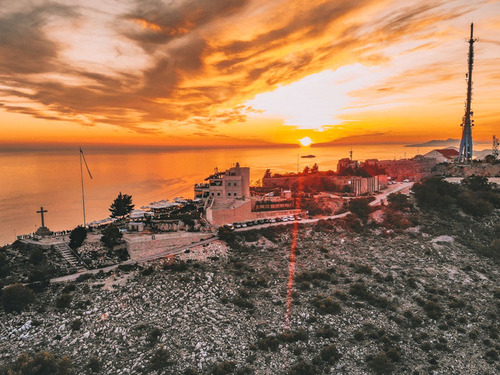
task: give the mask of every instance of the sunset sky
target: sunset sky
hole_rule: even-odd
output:
[[[475,115],[474,140],[490,142],[492,134],[500,135],[500,1],[446,1],[234,0],[58,0],[50,1],[0,0],[0,148],[13,149],[36,145],[56,146],[81,145],[198,146],[296,144],[302,137],[310,137],[314,143],[329,142],[362,144],[423,142],[433,139],[460,138],[466,88],[467,54],[470,23],[474,21],[476,42],[473,108]]]

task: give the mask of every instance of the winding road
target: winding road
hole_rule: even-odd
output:
[[[76,273],[55,278],[50,280],[51,283],[57,283],[75,281],[79,276],[87,274],[96,274],[101,271],[106,273],[115,269],[121,265],[143,263],[153,260],[159,259],[168,256],[180,254],[191,248],[202,245],[208,244],[219,239],[215,235],[214,237],[187,245],[172,249],[166,250],[162,252],[138,258],[132,259],[113,265],[101,268],[83,271]],[[375,200],[371,201],[369,206],[374,206],[387,199],[388,195],[402,191],[402,190],[411,188],[414,182],[409,182],[407,183],[397,183],[393,185],[389,185],[387,189],[382,193],[375,196]],[[286,222],[268,223],[245,228],[241,228],[235,229],[236,232],[240,232],[274,226],[295,224],[293,221]],[[305,219],[301,220],[301,223],[313,223],[322,220],[343,218],[349,214],[349,211],[340,214],[310,219]]]

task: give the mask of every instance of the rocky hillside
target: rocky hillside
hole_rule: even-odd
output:
[[[412,213],[406,229],[392,229],[373,223],[361,227],[350,218],[342,222],[321,221],[314,225],[299,225],[295,234],[292,226],[248,232],[242,237],[230,238],[230,249],[221,242],[196,249],[174,261],[170,259],[138,267],[123,267],[115,273],[88,279],[82,278],[76,283],[52,285],[34,294],[34,302],[21,312],[0,312],[0,369],[0,374],[42,360],[33,353],[45,351],[44,358],[57,364],[53,373],[78,373],[127,374],[396,374],[491,374],[500,373],[499,319],[500,303],[499,267],[494,259],[481,255],[497,236],[498,209],[493,216],[473,219],[464,215],[452,219]],[[290,330],[285,330],[291,249],[296,238],[296,260],[291,291]]]

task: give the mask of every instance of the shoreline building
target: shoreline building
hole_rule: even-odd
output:
[[[237,162],[235,166],[223,172],[219,172],[216,167],[213,174],[206,178],[204,183],[194,185],[195,199],[200,199],[203,203],[203,209],[206,220],[214,226],[217,226],[239,222],[290,215],[296,215],[302,212],[300,209],[296,209],[294,201],[285,197],[281,198],[277,197],[274,198],[251,196],[250,191],[250,168],[246,167],[241,167]]]

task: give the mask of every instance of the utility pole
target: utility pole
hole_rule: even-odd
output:
[[[499,150],[498,150],[500,143],[500,139],[493,135],[492,153],[494,159],[498,159],[499,154]]]
[[[472,120],[473,112],[471,109],[472,91],[472,76],[474,57],[474,44],[477,40],[473,38],[473,23],[471,23],[470,32],[468,60],[467,87],[467,94],[465,108],[465,112],[461,126],[463,127],[458,162],[471,162],[473,156],[472,127],[474,124],[474,120]]]

